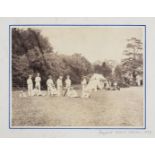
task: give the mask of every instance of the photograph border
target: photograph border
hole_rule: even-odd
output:
[[[9,129],[82,129],[80,130],[87,129],[96,129],[94,130],[104,129],[113,130],[111,129],[117,130],[115,129],[126,130],[145,130],[147,126],[147,122],[146,121],[147,117],[146,114],[147,116],[146,95],[146,82],[147,78],[146,73],[146,45],[147,41],[146,38],[146,34],[147,30],[146,25],[140,24],[12,24],[10,25],[9,26],[9,125]],[[12,41],[11,32],[11,27],[15,27],[14,26],[24,27],[25,26],[30,26],[34,27],[41,26],[77,26],[97,26],[101,26],[105,27],[109,26],[114,27],[131,27],[129,26],[136,27],[143,27],[144,29],[144,59],[145,63],[143,69],[144,67],[144,72],[145,74],[143,75],[145,79],[144,82],[144,111],[143,109],[144,115],[144,127],[139,127],[141,128],[135,127],[131,128],[121,127],[116,128],[116,127],[80,127],[59,127],[61,128],[55,127],[19,127],[12,127],[11,124],[11,112],[12,114],[11,108],[12,92],[11,94],[12,88],[12,68],[12,50],[11,45]]]

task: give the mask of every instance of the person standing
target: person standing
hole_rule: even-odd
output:
[[[141,78],[139,74],[138,76],[137,74],[136,79],[137,86],[140,86],[141,84]]]
[[[69,93],[71,86],[71,80],[69,75],[67,75],[67,77],[65,81],[66,90],[64,94],[64,96],[68,93]]]
[[[63,77],[62,76],[58,76],[60,77],[58,78],[56,83],[57,85],[57,95],[60,96],[62,95],[62,91],[63,85],[62,81]]]
[[[114,81],[113,86],[114,86],[114,90],[117,90],[118,86],[117,88],[118,85],[116,81]]]
[[[37,75],[35,79],[35,87],[37,91],[37,95],[38,97],[41,93],[41,78],[39,73],[37,73]]]
[[[27,84],[28,92],[28,96],[32,96],[33,88],[33,87],[32,74],[31,76],[30,74],[27,80]]]
[[[54,95],[53,91],[54,85],[52,78],[52,76],[50,74],[49,77],[46,83],[47,87],[47,91],[49,96],[52,95]]]
[[[85,96],[86,87],[87,85],[87,81],[85,77],[84,76],[81,82],[82,88],[82,96],[81,94],[82,97]]]

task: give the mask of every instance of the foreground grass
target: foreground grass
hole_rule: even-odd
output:
[[[120,126],[139,127],[143,126],[143,87],[132,87],[130,88],[124,88],[119,91],[106,91],[104,90],[93,93],[91,98],[87,99],[78,98],[58,97],[51,97],[47,96],[43,97],[39,96],[23,98],[19,98],[19,91],[14,91],[12,101],[13,101],[12,106],[12,126],[41,126],[39,127],[48,126],[52,126],[56,127],[65,126],[83,126],[81,127],[90,126]],[[80,94],[80,91],[77,92]]]

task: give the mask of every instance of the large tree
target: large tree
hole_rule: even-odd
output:
[[[136,77],[138,74],[142,76],[143,74],[143,44],[141,40],[134,37],[127,39],[126,49],[123,51],[123,55],[124,57],[121,62],[120,66],[115,69],[115,73],[117,74],[117,79],[119,76],[120,81],[124,83],[124,82],[129,85],[136,85]],[[120,71],[121,68],[121,73]]]
[[[141,75],[143,71],[142,67],[143,69],[143,45],[142,41],[136,38],[131,38],[127,40],[126,51],[125,49],[123,53],[124,55],[124,59],[122,59],[122,70],[124,73],[128,73],[133,74],[133,75],[137,73],[141,73]]]
[[[26,80],[28,76],[28,74],[33,74],[33,80],[35,76],[38,71],[41,75],[42,81],[41,85],[45,88],[46,86],[46,81],[49,74],[51,74],[53,78],[54,82],[55,82],[59,75],[65,76],[69,74],[71,77],[73,84],[79,84],[81,80],[81,76],[86,75],[92,72],[92,66],[90,62],[84,57],[80,54],[66,55],[60,54],[53,52],[53,49],[47,38],[44,37],[39,30],[33,29],[21,29],[13,28],[12,31],[12,64],[13,82],[13,86],[22,87],[26,87]]]
[[[43,37],[40,31],[35,29],[27,29],[13,28],[12,31],[12,69],[13,79],[12,77],[13,82],[13,86],[21,87],[21,86],[25,87],[26,83],[26,79],[29,73],[34,74],[37,72],[40,72],[41,74],[45,74],[47,69],[49,69],[49,66],[45,57],[45,54],[48,54],[53,53],[53,49],[49,42],[48,42],[47,38]]]

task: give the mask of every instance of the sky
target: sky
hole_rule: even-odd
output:
[[[66,54],[70,55],[76,53],[80,53],[88,59],[92,63],[98,60],[100,61],[104,61],[106,59],[110,59],[114,60],[118,62],[120,61],[122,57],[122,53],[125,48],[127,43],[127,39],[134,37],[143,41],[144,40],[143,36],[144,28],[142,27],[125,27],[127,26],[122,27],[116,26],[117,27],[101,26],[92,26],[94,27],[86,26],[53,26],[51,27],[41,27],[41,33],[48,38],[54,49],[54,51],[59,53]]]

